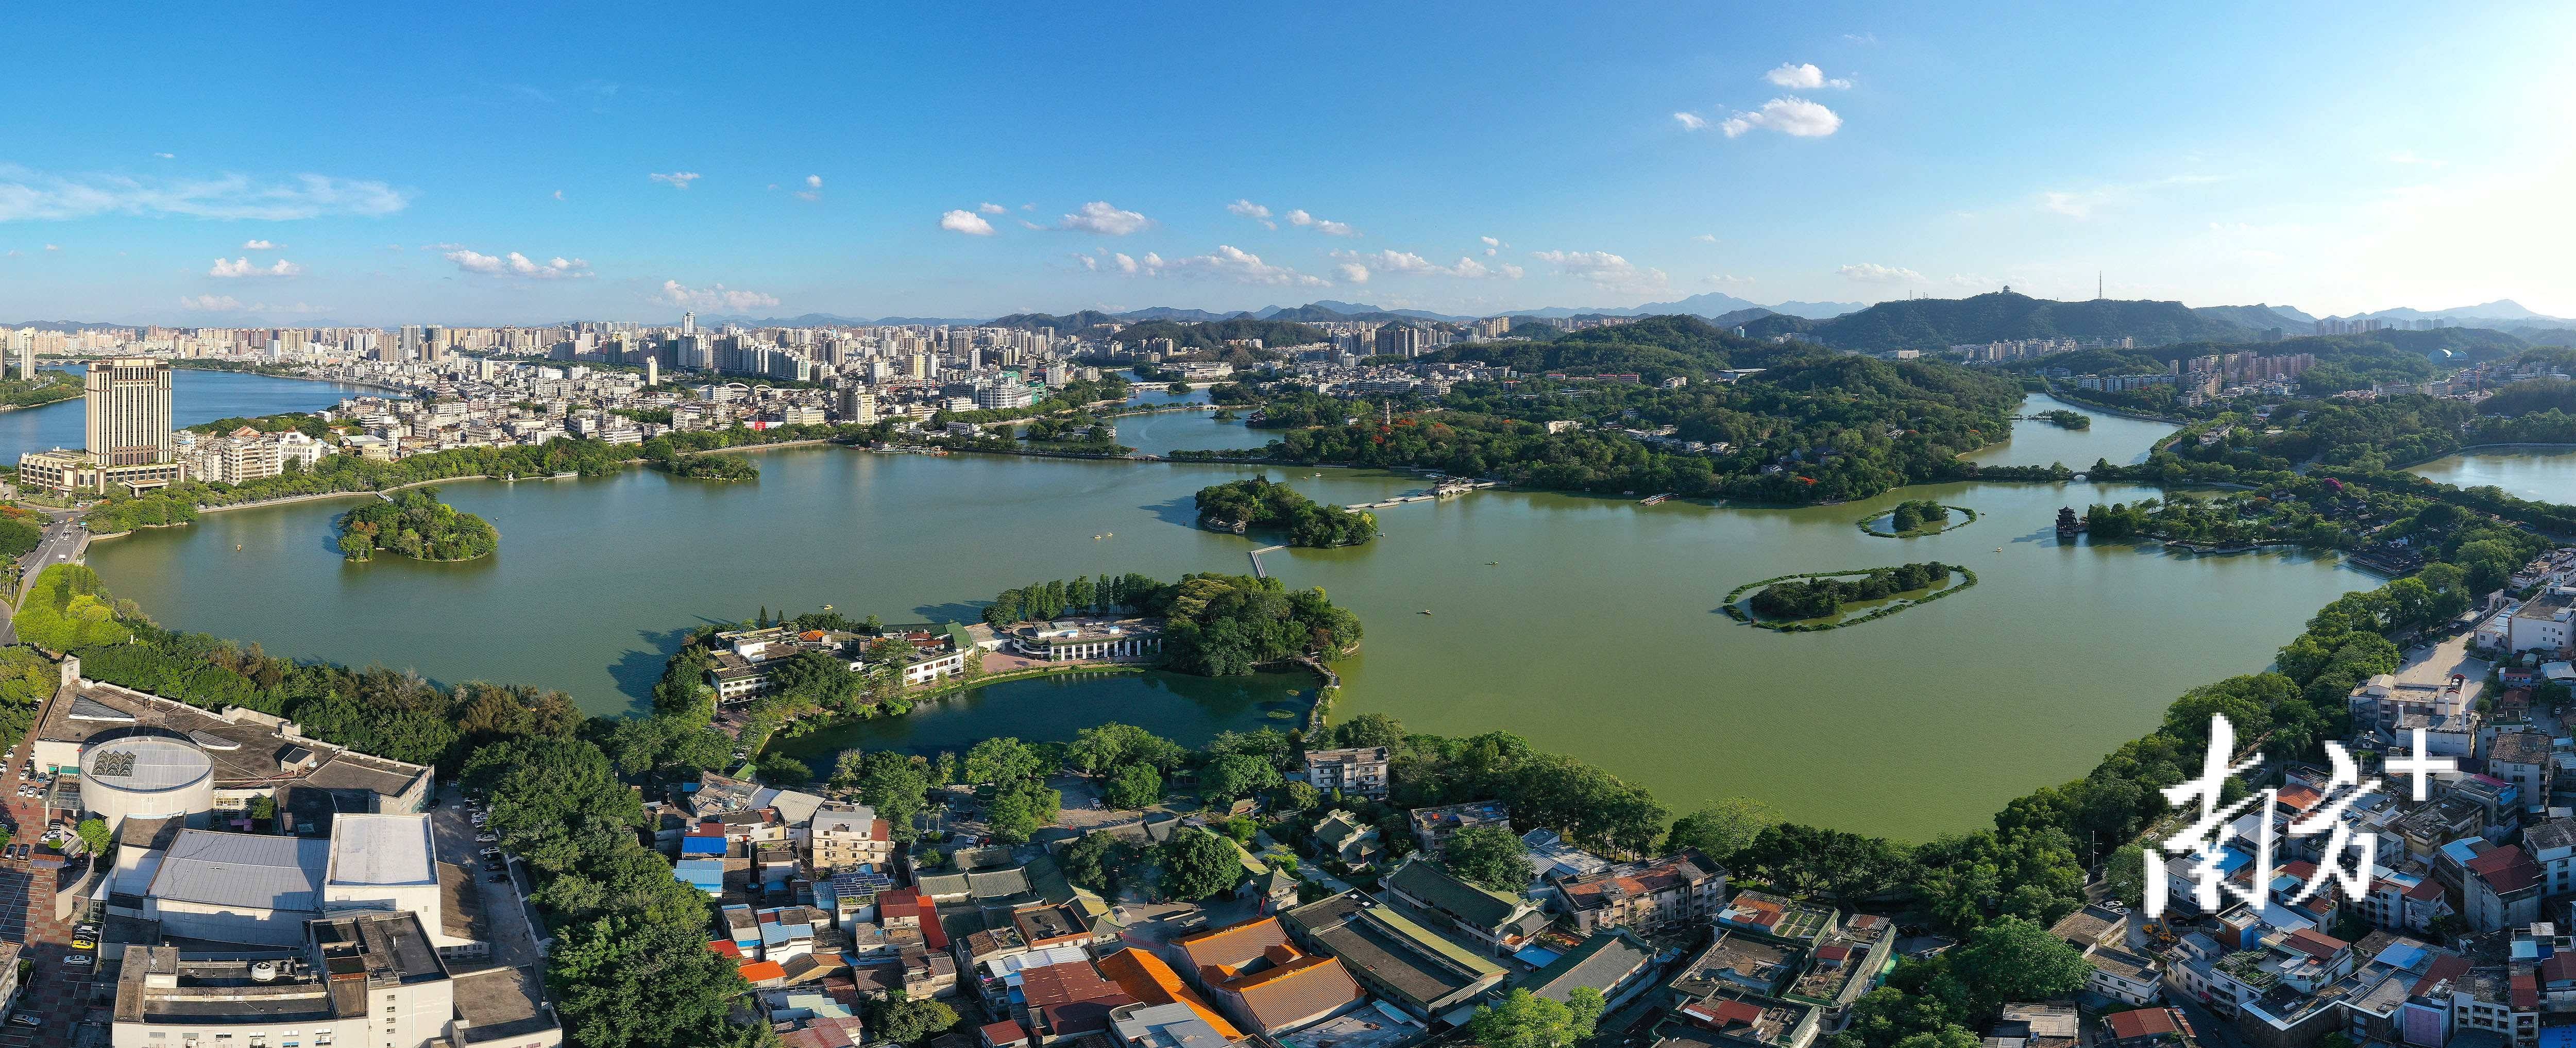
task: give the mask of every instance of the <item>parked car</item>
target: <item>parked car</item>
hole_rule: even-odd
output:
[[[43,1020],[31,1012],[21,1011],[10,1014],[8,1021],[12,1024],[25,1027],[39,1027],[43,1025]]]
[[[63,962],[68,967],[87,967],[91,965],[93,960],[92,955],[85,953],[76,953],[67,957]]]

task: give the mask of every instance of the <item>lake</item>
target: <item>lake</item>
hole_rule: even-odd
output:
[[[1913,488],[1851,505],[1780,509],[1493,490],[1377,511],[1385,535],[1366,547],[1265,554],[1271,572],[1293,586],[1321,586],[1365,621],[1365,648],[1340,666],[1348,688],[1339,715],[1378,710],[1445,735],[1505,730],[1613,769],[1680,810],[1731,793],[1765,797],[1795,819],[1914,840],[1982,825],[2011,796],[2079,776],[2117,744],[2146,732],[2181,691],[2229,673],[2259,671],[2319,605],[2377,580],[2326,559],[2284,554],[2191,557],[2128,545],[2060,544],[2050,526],[2058,506],[2133,500],[2155,493],[2140,486],[1960,484]],[[593,713],[637,709],[685,629],[822,606],[893,621],[971,619],[997,590],[1076,574],[1246,572],[1253,540],[1195,529],[1190,498],[1200,487],[1265,471],[1226,465],[880,454],[823,446],[761,452],[759,481],[716,485],[639,470],[588,480],[453,483],[442,494],[500,529],[500,553],[468,564],[346,563],[331,548],[338,501],[212,513],[195,525],[99,542],[88,557],[119,595],[136,599],[163,623],[261,643],[272,653],[410,668],[447,683],[479,678],[563,688]],[[1163,673],[1007,683],[900,718],[850,725],[794,747],[815,754],[840,745],[952,750],[994,733],[1059,739],[1090,723],[1126,719],[1193,744],[1222,729],[1275,725],[1310,679],[1296,675],[1212,682]],[[1935,559],[1974,568],[1981,585],[1936,603],[1840,631],[1787,635],[1740,625],[1716,610],[1733,585],[1792,572],[1842,570]],[[1902,540],[1868,537],[1855,524],[1908,496],[1973,507],[1985,517],[1941,535]],[[1270,470],[1320,500],[1349,504],[1420,489],[1418,478],[1370,470]],[[1238,446],[1247,430],[1175,412],[1156,442],[1179,447]],[[2083,458],[2124,457],[2106,440]]]
[[[2175,425],[2121,416],[2043,394],[2027,396],[2016,413],[2031,414],[2052,410],[2072,410],[2091,419],[2088,429],[2071,430],[2045,420],[2023,418],[2014,420],[2010,440],[1963,455],[1964,460],[1985,465],[2063,465],[2080,472],[2102,459],[2118,465],[2144,462],[2157,439],[2173,433]]]
[[[2409,468],[2410,472],[2463,488],[2493,486],[2520,498],[2564,504],[2576,504],[2576,449],[2508,448],[2454,455]]]

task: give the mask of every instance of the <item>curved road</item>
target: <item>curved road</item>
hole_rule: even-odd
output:
[[[45,527],[39,545],[19,561],[22,577],[16,591],[9,594],[8,606],[12,614],[43,567],[51,564],[77,562],[84,553],[91,533],[66,511],[39,511],[54,517]],[[18,643],[12,622],[0,618],[0,646]]]

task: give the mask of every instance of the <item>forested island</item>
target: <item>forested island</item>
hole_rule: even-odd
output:
[[[1278,579],[1213,573],[1190,574],[1169,585],[1138,573],[1046,582],[1001,592],[982,612],[986,622],[998,625],[1084,614],[1126,613],[1166,618],[1163,652],[1169,669],[1207,676],[1239,676],[1313,652],[1328,661],[1357,650],[1363,632],[1355,614],[1332,603],[1319,588],[1290,591]]]
[[[2046,421],[2068,430],[2085,430],[2090,428],[2091,420],[2089,416],[2068,409],[2054,409],[2037,413],[2031,417]]]
[[[1902,593],[1945,585],[1955,568],[1938,562],[1922,562],[1869,570],[1854,577],[1816,577],[1796,578],[1771,584],[1752,595],[1751,606],[1756,613],[1772,618],[1793,620],[1814,619],[1838,613],[1845,604],[1886,598]]]
[[[413,488],[388,497],[372,500],[339,516],[337,525],[340,535],[337,547],[349,561],[370,560],[379,550],[429,561],[466,561],[489,555],[497,550],[498,535],[493,526],[475,514],[462,513],[437,498],[436,488]]]
[[[1994,475],[2035,480],[2047,470],[1977,470],[1957,462],[1956,455],[2005,438],[2025,391],[2015,378],[1945,363],[1836,354],[1805,343],[1770,343],[1735,337],[1695,317],[1661,316],[1536,342],[1477,343],[1435,351],[1425,360],[1509,367],[1525,377],[1511,382],[1463,382],[1436,399],[1412,398],[1374,413],[1361,404],[1293,390],[1262,403],[1255,427],[1286,430],[1261,450],[1174,452],[1179,460],[1254,458],[1292,463],[1422,468],[1540,488],[1608,492],[1640,491],[1782,503],[1818,503],[1870,497],[1900,485]],[[1648,432],[1653,444],[1621,430]]]
[[[1205,487],[1195,494],[1195,503],[1202,526],[1243,534],[1248,528],[1285,531],[1288,545],[1315,548],[1356,545],[1373,540],[1379,533],[1374,514],[1318,503],[1286,486],[1262,476]]]
[[[0,380],[0,410],[40,406],[82,396],[86,385],[82,377],[73,373],[40,369],[32,378]]]
[[[1974,520],[1975,513],[1962,507],[1951,507],[1927,499],[1901,501],[1888,516],[1888,530],[1882,531],[1875,527],[1876,517],[1867,518],[1859,522],[1864,531],[1883,537],[1909,538],[1939,533],[1950,528],[1950,516],[1955,510],[1969,520]]]

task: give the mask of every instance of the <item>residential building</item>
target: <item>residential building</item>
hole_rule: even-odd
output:
[[[2188,1021],[2179,1010],[2171,1008],[2142,1008],[2134,1010],[2113,1013],[2103,1020],[2110,1033],[2110,1044],[2116,1048],[2195,1048],[2195,1041]]]
[[[1587,934],[1601,928],[1630,927],[1652,930],[1680,924],[1706,922],[1718,912],[1726,900],[1727,872],[1695,850],[1655,859],[1622,864],[1601,871],[1560,878],[1553,883],[1577,930]]]
[[[1316,1023],[1364,999],[1358,983],[1340,960],[1299,950],[1278,917],[1265,917],[1184,937],[1171,944],[1193,967],[1192,979],[1241,1029],[1274,1036]]]
[[[1354,870],[1364,869],[1374,865],[1383,853],[1378,830],[1348,811],[1333,809],[1312,828],[1311,838],[1323,855],[1331,858]]]
[[[142,357],[122,357],[94,361],[88,366],[85,383],[86,448],[105,468],[170,463],[175,455],[171,405],[173,367],[169,361]]]
[[[891,861],[895,846],[892,823],[878,816],[871,806],[817,810],[810,823],[808,861],[817,873],[844,871],[861,866],[885,867]]]
[[[1391,753],[1387,747],[1362,747],[1326,750],[1307,751],[1307,781],[1319,790],[1341,792],[1382,799],[1388,790]]]
[[[1438,856],[1450,836],[1462,828],[1491,827],[1508,830],[1510,826],[1509,806],[1500,801],[1480,801],[1415,809],[1409,813],[1409,821],[1420,851]]]
[[[2551,737],[2543,731],[2525,729],[2498,732],[2487,746],[2487,774],[2516,786],[2526,810],[2536,811],[2545,810],[2554,784],[2555,763]]]
[[[2486,933],[2527,925],[2539,919],[2544,890],[2541,868],[2518,846],[2503,846],[2488,850],[2465,863],[2465,874],[2462,886],[2465,898],[2464,914],[2473,932]]]

